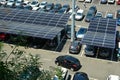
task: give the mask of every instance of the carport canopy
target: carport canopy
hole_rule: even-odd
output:
[[[88,30],[81,42],[83,43],[81,44],[91,45],[101,47],[110,48],[114,49],[115,48],[116,40],[116,19],[112,19],[102,18],[93,18],[90,23],[88,29]]]
[[[13,9],[1,8],[0,11],[0,32],[14,34],[19,34],[27,36],[38,37],[40,38],[51,39],[51,40],[55,38],[56,36],[57,35],[65,28],[68,21],[70,15],[68,14],[61,14],[49,13],[45,13],[41,12],[33,11],[18,9]]]

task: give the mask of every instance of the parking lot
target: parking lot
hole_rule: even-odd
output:
[[[102,59],[97,56],[93,57],[89,57],[85,56],[85,51],[84,53],[86,45],[82,45],[82,47],[80,53],[76,55],[72,54],[69,54],[69,48],[71,41],[70,39],[62,39],[61,45],[57,46],[59,47],[52,48],[52,49],[47,46],[48,45],[43,45],[41,48],[37,49],[29,48],[31,49],[25,50],[27,51],[33,53],[31,52],[36,53],[41,55],[41,61],[44,63],[43,66],[46,70],[47,69],[51,66],[57,66],[54,63],[55,58],[60,55],[71,55],[76,57],[80,60],[82,65],[83,65],[81,69],[78,71],[81,71],[86,72],[89,76],[90,80],[106,80],[108,76],[108,75],[112,74],[119,75],[120,77],[120,68],[119,70],[120,63],[118,62],[117,61],[115,57],[117,55],[112,54],[109,59]],[[116,19],[116,12],[119,8],[120,10],[120,5],[115,4],[117,3],[111,4],[102,4],[101,5],[100,0],[92,0],[92,2],[90,3],[86,3],[86,8],[84,7],[83,2],[80,2],[76,1],[76,3],[80,8],[84,10],[84,14],[86,15],[90,6],[95,5],[97,7],[97,11],[99,11],[103,13],[103,17],[105,18],[107,13],[112,13],[114,15],[114,19]],[[76,31],[81,27],[83,27],[88,28],[89,24],[88,22],[85,22],[85,16],[84,19],[80,21],[75,21],[76,27]],[[72,4],[72,0],[45,0],[48,2],[58,3],[65,4],[67,3],[71,5]],[[120,31],[120,26],[117,26],[117,30]],[[70,71],[70,73],[72,76],[75,72]],[[71,21],[68,21],[68,25],[71,24]],[[45,1],[43,0],[39,0],[39,2]],[[51,57],[48,56],[51,55]]]

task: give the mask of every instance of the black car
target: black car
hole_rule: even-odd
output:
[[[110,55],[110,49],[104,48],[100,48],[99,51],[98,56],[101,58],[108,58]]]
[[[54,9],[53,7],[54,12],[58,12],[61,8],[62,7],[61,4],[55,4]]]
[[[95,18],[95,15],[97,11],[97,10],[96,6],[92,6],[89,8],[89,12],[88,10],[85,20],[86,22],[90,22],[90,21],[94,16]]]
[[[102,4],[106,4],[107,2],[107,0],[100,0],[101,5]]]
[[[86,73],[82,72],[76,72],[74,75],[73,80],[89,80],[88,75]]]
[[[52,10],[54,7],[54,3],[50,3],[48,4],[47,4],[45,9],[48,11]]]
[[[73,53],[78,54],[80,52],[82,44],[81,45],[79,41],[75,41],[73,42],[72,42],[69,48],[69,53]]]
[[[80,61],[78,59],[68,55],[64,55],[62,56],[58,56],[55,61],[55,64],[60,65],[67,68],[71,69],[72,71],[76,71],[80,69],[81,67]]]

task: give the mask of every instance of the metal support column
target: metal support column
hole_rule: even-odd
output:
[[[60,43],[61,38],[60,40],[60,38],[61,32],[57,35],[57,40],[59,46]]]
[[[72,21],[71,26],[72,24],[71,29],[71,42],[74,42],[75,36],[75,0],[72,0]]]

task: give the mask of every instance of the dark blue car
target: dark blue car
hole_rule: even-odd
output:
[[[117,16],[116,14],[117,21],[117,25],[120,26],[120,10],[117,10]]]
[[[102,4],[106,4],[107,2],[107,0],[101,0],[100,3]]]
[[[89,80],[88,75],[86,73],[82,72],[78,72],[74,74],[73,80]]]

